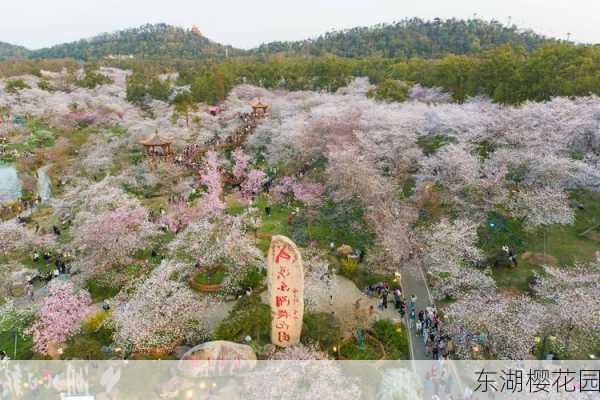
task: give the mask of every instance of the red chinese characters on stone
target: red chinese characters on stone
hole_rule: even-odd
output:
[[[303,270],[299,253],[295,245],[287,238],[278,236],[273,238],[269,252],[269,282],[273,322],[271,335],[273,343],[282,346],[298,343],[300,334],[303,311],[303,302],[302,298],[303,286]]]

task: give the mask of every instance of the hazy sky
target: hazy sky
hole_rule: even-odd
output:
[[[189,28],[195,23],[206,36],[216,41],[242,48],[249,48],[272,40],[294,40],[313,37],[330,30],[369,25],[416,16],[427,19],[456,17],[463,18],[476,16],[487,19],[495,18],[505,24],[512,16],[512,23],[549,35],[565,39],[570,31],[572,40],[583,42],[600,43],[600,0],[360,0],[212,0],[22,0],[0,0],[0,41],[23,45],[32,49],[93,36],[99,33],[138,26],[147,23],[163,22]]]

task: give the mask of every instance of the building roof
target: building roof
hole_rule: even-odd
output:
[[[146,146],[159,146],[171,144],[173,141],[172,139],[163,137],[158,134],[158,132],[152,136],[146,139],[144,139],[137,142],[140,144]]]
[[[251,107],[254,108],[265,108],[265,109],[269,107],[269,105],[265,103],[263,103],[259,100],[251,102]]]

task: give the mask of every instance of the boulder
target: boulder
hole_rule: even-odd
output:
[[[173,353],[176,358],[178,359],[182,359],[191,348],[188,346],[176,346]]]

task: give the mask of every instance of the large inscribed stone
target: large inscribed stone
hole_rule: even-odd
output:
[[[301,255],[296,245],[287,236],[273,236],[268,254],[268,284],[271,310],[272,314],[271,340],[273,344],[283,347],[299,344],[302,327],[304,304],[304,275]]]

